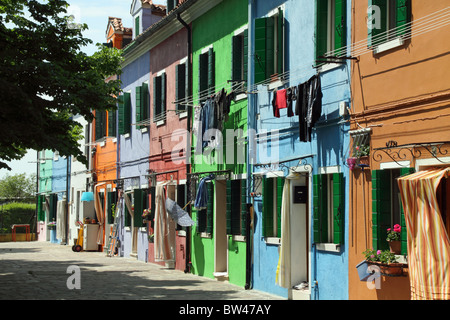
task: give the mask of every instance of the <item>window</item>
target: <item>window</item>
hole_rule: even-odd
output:
[[[147,189],[134,189],[133,196],[134,202],[134,206],[133,223],[134,227],[145,227],[146,225],[143,221],[142,214],[144,209],[148,208],[149,203],[148,198],[149,190]]]
[[[326,56],[340,56],[345,55],[346,39],[346,0],[317,0],[316,17],[316,59],[319,63]]]
[[[326,243],[343,244],[344,240],[344,222],[345,208],[343,173],[332,173],[328,174],[319,174],[313,176],[313,223],[314,243]]]
[[[388,250],[388,243],[386,240],[388,228],[392,228],[394,224],[400,224],[402,228],[401,234],[402,250],[402,254],[406,254],[407,250],[406,243],[407,239],[406,232],[406,227],[403,210],[400,197],[400,194],[397,182],[397,178],[414,172],[414,168],[400,168],[396,169],[372,170],[372,236],[374,249],[384,250]]]
[[[274,75],[284,73],[285,35],[285,27],[283,11],[281,8],[278,8],[277,13],[268,17],[255,19],[255,83],[258,83],[270,78]]]
[[[263,202],[263,212],[262,217],[263,237],[281,237],[281,214],[282,196],[284,184],[284,177],[272,178],[268,178],[264,177],[262,182],[263,186],[262,194]]]
[[[119,133],[120,135],[129,134],[131,130],[131,94],[128,92],[124,92],[123,95],[119,96],[118,113],[118,121]]]
[[[158,75],[153,78],[153,122],[158,122],[166,119],[166,73],[161,71]]]
[[[175,69],[176,73],[176,101],[181,101],[189,96],[188,87],[188,75],[187,60],[186,62],[178,64]],[[179,113],[184,112],[186,111],[186,107],[185,103],[177,103],[176,106],[176,112]]]
[[[137,86],[135,90],[136,90],[136,123],[142,122],[143,121],[149,119],[149,93],[148,84],[143,82],[142,86]],[[137,125],[137,129],[141,129],[145,127],[141,125]]]
[[[107,112],[105,111],[98,111],[98,109],[95,113],[95,139],[96,141],[106,136],[107,132],[106,131],[107,126],[106,128],[107,123],[106,120],[107,116]]]
[[[199,95],[201,100],[203,100],[203,97],[214,94],[215,88],[215,54],[212,47],[208,49],[203,51],[202,52],[199,57]]]
[[[107,112],[108,116],[108,131],[107,136],[112,137],[116,137],[116,112],[112,110],[110,110]]]
[[[226,203],[227,207],[226,210],[227,234],[232,235],[246,235],[247,208],[246,199],[246,180],[227,180],[226,185]]]
[[[214,182],[207,182],[207,193],[208,195],[207,208],[202,210],[197,210],[197,232],[203,232],[208,234],[212,234],[213,230],[214,202]]]
[[[117,193],[114,191],[111,191],[107,192],[107,220],[108,224],[113,224],[114,222],[115,212],[117,200]]]
[[[234,84],[247,81],[247,77],[248,67],[247,69],[248,61],[248,29],[245,29],[244,31],[232,37],[232,77],[231,79]]]
[[[408,25],[411,20],[410,8],[411,4],[410,0],[369,0],[368,5],[368,47],[375,47],[381,44],[400,37],[408,32]]]
[[[140,18],[138,15],[135,19],[135,37],[137,37],[140,33]]]

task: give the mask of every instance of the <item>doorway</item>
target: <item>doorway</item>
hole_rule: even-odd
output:
[[[226,217],[226,194],[227,196],[226,180],[215,180],[215,195],[214,199],[215,207],[214,242],[214,276],[217,278],[222,280],[228,277],[228,246],[226,224],[227,226]]]

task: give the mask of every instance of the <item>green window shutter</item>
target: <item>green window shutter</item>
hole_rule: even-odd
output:
[[[276,189],[277,197],[276,195],[277,204],[276,202],[277,224],[277,237],[281,237],[281,218],[282,200],[284,184],[284,178],[279,177],[277,178],[276,179],[276,185],[277,191]]]
[[[238,35],[232,37],[232,75],[231,80],[236,82],[242,80],[242,44],[243,40],[242,36]]]
[[[135,18],[135,36],[137,37],[140,33],[140,18],[139,16]]]
[[[209,94],[214,94],[215,90],[215,54],[212,47],[208,51],[208,84]]]
[[[155,119],[158,111],[158,95],[159,77],[154,77],[153,80],[153,119]]]
[[[45,211],[43,207],[43,202],[45,202],[45,196],[41,195],[40,194],[37,198],[38,217],[38,221],[45,221]]]
[[[186,64],[180,64],[175,67],[176,74],[176,91],[175,89],[176,97],[176,101],[180,100],[185,99],[186,95]],[[176,104],[176,111],[185,111],[185,108],[186,109],[184,104],[178,104],[180,103]]]
[[[199,94],[201,98],[205,93],[205,92],[208,88],[208,55],[209,54],[205,53],[199,56]]]
[[[235,235],[239,235],[240,233],[240,224],[241,218],[240,214],[241,208],[241,201],[240,197],[241,191],[240,184],[240,180],[232,180],[231,185],[231,192],[232,196],[231,199],[231,234]]]
[[[246,180],[240,180],[241,185],[240,186],[241,193],[240,197],[241,209],[241,222],[240,235],[241,235],[245,236],[247,231],[247,191]]]
[[[259,18],[255,20],[255,55],[254,59],[255,79],[254,78],[255,83],[260,83],[266,79],[266,64],[267,60],[266,53],[266,26],[267,18]]]
[[[333,238],[335,244],[344,244],[344,229],[345,207],[344,186],[343,173],[334,173],[333,176],[333,218],[334,228],[333,226],[334,233]]]
[[[110,137],[116,137],[116,114],[115,110],[109,110],[108,113],[108,134],[106,134]]]
[[[244,33],[243,42],[243,78],[242,80],[246,82],[247,82],[248,72],[248,29],[245,29]]]
[[[378,45],[384,42],[386,38],[387,26],[387,0],[369,0],[368,5],[369,7],[373,6],[377,6],[380,10],[380,14],[379,21],[375,20],[379,17],[374,16],[372,21],[380,24],[380,28],[375,28],[375,23],[372,28],[368,27],[368,48],[373,47]]]
[[[125,204],[124,208],[125,206],[124,213],[124,226],[129,227],[131,227],[131,215],[129,211],[127,206]]]
[[[206,232],[212,234],[213,230],[214,209],[214,182],[209,182],[211,183],[207,183],[208,191],[208,200],[206,212]]]
[[[134,192],[134,217],[133,221],[134,227],[140,227],[144,226],[142,215],[144,208],[144,190],[142,189],[135,189]]]
[[[114,211],[116,203],[116,192],[108,192],[107,195],[107,220],[108,224],[112,224],[114,223],[114,219],[113,214],[114,216]]]
[[[391,191],[390,174],[389,170],[373,170],[372,173],[372,234],[373,248],[380,250],[388,250],[388,243],[386,240],[387,234],[387,230],[390,226],[391,222]]]
[[[135,89],[136,96],[135,97],[136,104],[135,109],[136,110],[135,121],[136,123],[141,121],[142,119],[142,112],[141,107],[142,109],[141,98],[141,87],[139,86],[138,85]],[[137,129],[141,129],[141,126],[137,126]]]
[[[124,96],[122,95],[120,95],[118,99],[118,131],[119,135],[125,134],[125,127],[124,123],[125,115],[124,100]]]
[[[227,235],[233,234],[232,233],[232,180],[227,180],[226,183],[226,231]]]
[[[396,3],[396,19],[397,35],[402,36],[400,35],[404,35],[409,32],[410,28],[411,27],[407,25],[411,20],[411,0],[397,0]]]
[[[102,121],[101,112],[97,110],[95,112],[95,139],[96,141],[100,139],[101,138],[102,128]]]
[[[328,31],[327,33],[328,23],[328,0],[317,0],[316,3],[317,4],[316,9],[316,26],[315,30],[316,34],[316,48],[315,46],[316,54],[316,60],[321,58],[318,57],[324,56],[327,51],[327,37]]]
[[[141,87],[141,121],[149,119],[149,88],[147,83],[143,83]]]
[[[156,208],[156,187],[150,187],[149,193],[150,195],[150,206],[149,204],[150,210],[150,225],[152,229],[154,226],[154,220]]]
[[[275,51],[276,49],[274,41],[275,41],[275,17],[271,16],[273,17],[268,17],[266,23],[266,62],[265,79],[266,79],[270,78],[275,72],[274,63],[275,55]]]
[[[125,92],[124,95],[124,133],[130,133],[131,129],[131,95],[129,92]]]
[[[346,13],[347,15],[346,4],[347,0],[335,0],[335,41],[334,45],[335,51],[335,55],[340,57],[346,55],[346,27]]]
[[[284,72],[284,56],[285,38],[284,27],[285,23],[282,9],[280,8],[278,9],[277,26],[277,73],[280,74]]]
[[[328,226],[327,222],[328,214],[327,207],[328,209],[327,200],[327,179],[326,175],[313,175],[313,238],[315,243],[323,243],[327,242],[328,238]]]
[[[262,217],[262,229],[263,227],[262,233],[264,237],[272,237],[273,235],[273,186],[273,179],[264,177],[263,180],[263,193],[262,202],[263,206]]]
[[[406,255],[407,253],[407,231],[404,212],[403,206],[400,198],[399,200],[400,204],[401,218],[401,254]],[[415,168],[400,168],[400,176],[403,176],[411,174],[415,172]]]
[[[166,117],[165,115],[166,111],[166,88],[167,84],[166,79],[166,74],[164,71],[161,76],[161,117],[167,118]]]

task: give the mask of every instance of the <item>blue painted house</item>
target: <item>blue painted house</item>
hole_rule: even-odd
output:
[[[344,161],[349,141],[346,111],[350,101],[350,65],[346,55],[345,46],[350,43],[351,0],[261,0],[249,2],[249,73],[248,77],[249,163],[248,176],[252,176],[252,190],[254,213],[254,234],[252,282],[252,288],[294,299],[348,299],[348,206],[347,195],[349,170]]]
[[[130,12],[134,21],[133,40],[124,50],[124,60],[121,78],[123,93],[119,99],[118,114],[118,179],[123,182],[123,189],[127,197],[129,205],[124,207],[123,223],[120,254],[125,257],[134,256],[139,260],[147,261],[148,253],[148,237],[146,225],[143,221],[142,216],[143,209],[148,208],[148,181],[147,177],[149,167],[150,139],[148,127],[145,123],[149,119],[150,101],[149,89],[150,73],[150,49],[143,50],[139,43],[143,30],[159,20],[165,15],[165,6],[152,5],[150,1],[133,0]]]

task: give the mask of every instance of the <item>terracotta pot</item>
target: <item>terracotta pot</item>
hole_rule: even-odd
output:
[[[370,166],[369,165],[370,161],[368,156],[363,156],[359,158],[358,159],[358,165]]]
[[[397,240],[398,241],[389,241],[390,252],[396,254],[401,254],[401,241]]]
[[[402,275],[403,271],[403,264],[399,263],[391,263],[389,264],[382,264],[380,265],[381,271],[382,274],[386,275],[397,276]]]

